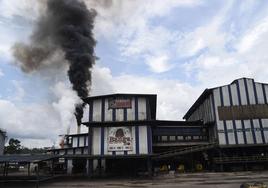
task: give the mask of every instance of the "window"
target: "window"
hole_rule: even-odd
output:
[[[169,139],[171,141],[175,141],[176,140],[175,136],[170,136]]]
[[[167,136],[162,136],[162,141],[167,141]]]
[[[177,136],[177,140],[183,140],[183,136]]]

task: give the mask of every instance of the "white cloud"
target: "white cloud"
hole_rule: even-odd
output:
[[[4,76],[4,74],[2,70],[0,68],[0,77]]]
[[[161,55],[159,56],[150,56],[146,58],[146,63],[150,68],[151,71],[157,73],[165,72],[171,69],[173,67],[168,63],[169,57],[166,55]]]
[[[23,106],[19,106],[16,104],[6,100],[0,100],[0,123],[1,127],[7,131],[9,137],[22,138],[26,139],[29,138],[40,139],[40,140],[48,138],[53,140],[59,132],[60,125],[59,123],[59,119],[53,108],[49,105],[41,104],[28,104]]]
[[[3,17],[7,18],[11,18],[15,16],[20,16],[30,20],[35,20],[40,14],[40,12],[44,11],[46,1],[42,0],[43,1],[29,0],[1,0],[0,3],[0,15]]]
[[[239,53],[244,53],[249,52],[250,54],[250,49],[257,43],[264,40],[263,39],[264,35],[267,34],[268,30],[268,16],[261,20],[256,24],[248,29],[248,31],[241,37],[240,41],[237,46],[237,49]]]
[[[122,57],[139,57],[149,66],[150,70],[158,73],[168,71],[170,66],[167,61],[164,66],[161,63],[161,71],[152,67],[150,61],[148,64],[148,57],[153,56],[155,57],[165,53],[168,58],[173,58],[170,54],[171,49],[176,49],[176,39],[178,36],[178,32],[162,26],[156,25],[155,26],[149,21],[153,18],[168,16],[172,10],[178,7],[193,7],[201,4],[201,1],[184,0],[180,1],[172,0],[165,1],[157,0],[152,3],[148,1],[135,0],[137,1],[113,1],[114,4],[111,4],[103,9],[102,3],[96,5],[93,0],[94,6],[99,13],[96,19],[95,31],[97,38],[101,36],[105,37],[109,40],[117,40]],[[92,5],[92,1],[88,1],[89,7]]]
[[[158,102],[157,111],[157,119],[171,119],[178,120],[182,118],[187,109],[198,96],[202,89],[193,87],[187,83],[183,83],[178,80],[164,79],[156,79],[156,78],[134,75],[127,75],[123,74],[119,76],[112,76],[108,68],[95,67],[98,71],[98,75],[94,74],[98,77],[95,81],[93,80],[93,87],[94,85],[93,93],[95,93],[94,91],[98,90],[98,94],[117,93],[138,93],[157,94],[157,104]],[[99,84],[95,82],[97,80],[100,78],[108,78],[110,79],[105,79]],[[109,92],[107,88],[111,89]],[[103,88],[103,93],[101,88]],[[106,86],[108,88],[103,87]]]
[[[12,95],[12,100],[17,101],[21,101],[25,95],[25,91],[22,86],[22,83],[21,82],[16,80],[12,80],[12,84],[14,85],[15,91],[13,97]]]

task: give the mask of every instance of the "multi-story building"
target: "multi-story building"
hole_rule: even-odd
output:
[[[267,147],[268,139],[268,84],[256,82],[252,79],[242,78],[234,81],[230,84],[205,90],[187,112],[184,117],[185,121],[166,121],[156,119],[156,95],[140,94],[117,94],[87,97],[84,101],[86,105],[83,123],[88,129],[87,133],[67,134],[62,148],[51,150],[55,154],[60,154],[65,161],[69,173],[86,172],[91,175],[105,173],[136,173],[142,171],[151,173],[152,169],[165,164],[172,169],[176,169],[180,165],[184,164],[186,169],[193,169],[196,164],[210,170],[231,170],[230,167],[235,167],[240,169],[257,168],[266,168],[268,160],[268,151]]]

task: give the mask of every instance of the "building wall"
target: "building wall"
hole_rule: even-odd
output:
[[[191,115],[187,120],[188,121],[204,120],[204,124],[214,122],[215,120],[215,118],[213,112],[213,102],[212,95],[209,95],[203,102]]]
[[[5,138],[5,134],[0,131],[0,155],[3,155],[4,151]]]
[[[109,122],[114,121],[122,121],[145,120],[149,120],[152,118],[150,117],[149,100],[145,97],[131,97],[131,108],[109,109],[108,105],[109,98],[97,99],[92,101],[88,106],[89,111],[88,120],[89,122],[92,121],[102,122],[107,121]],[[92,128],[92,155],[117,155],[140,154],[146,154],[151,153],[152,149],[151,150],[152,144],[151,131],[147,131],[151,128],[148,126],[140,126],[136,125],[138,126],[133,126],[129,127],[131,131],[132,143],[132,151],[116,151],[114,152],[108,151],[108,135],[109,127],[96,127]]]
[[[244,78],[234,81],[232,84],[214,89],[213,93],[215,104],[215,109],[217,116],[217,127],[219,139],[219,143],[223,145],[246,144],[264,144],[268,142],[267,138],[268,134],[268,123],[267,119],[260,119],[228,120],[219,120],[218,113],[218,106],[235,106],[248,105],[263,104],[267,104],[267,84],[257,83],[252,79],[248,79]]]
[[[251,79],[246,78],[242,78],[234,81],[229,85],[219,87],[212,89],[212,93],[191,115],[188,120],[197,120],[204,119],[204,122],[214,121],[214,113],[215,115],[215,129],[217,134],[217,138],[220,145],[237,145],[260,144],[264,144],[268,143],[268,119],[265,118],[247,119],[220,120],[219,116],[218,107],[226,107],[248,105],[263,104],[267,104],[268,89],[268,85],[263,83],[258,83]],[[213,105],[204,105],[207,103]]]

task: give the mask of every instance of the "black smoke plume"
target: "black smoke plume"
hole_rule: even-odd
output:
[[[45,14],[41,16],[30,39],[30,44],[16,43],[13,48],[14,55],[23,71],[29,72],[42,69],[43,67],[50,66],[50,59],[55,56],[55,54],[63,51],[65,61],[60,60],[52,62],[60,65],[65,62],[68,62],[69,66],[68,74],[72,87],[80,98],[88,97],[91,83],[91,69],[95,61],[94,48],[96,44],[92,31],[94,26],[94,19],[96,15],[96,11],[92,9],[88,10],[84,2],[77,0],[47,0],[47,8]],[[75,114],[79,125],[83,116],[83,110],[84,104],[76,104]]]

